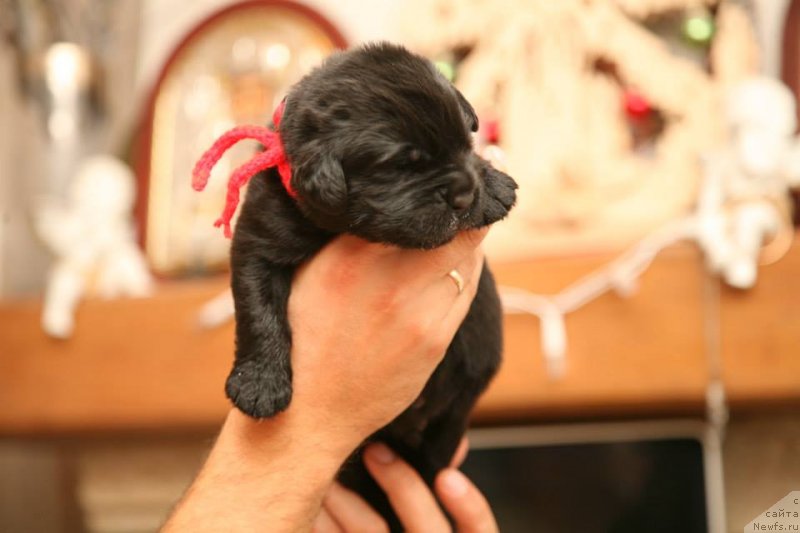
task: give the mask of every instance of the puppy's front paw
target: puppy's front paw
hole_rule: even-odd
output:
[[[487,165],[484,177],[485,189],[486,195],[483,204],[482,214],[483,214],[482,225],[488,225],[505,218],[516,201],[516,190],[518,187],[515,181],[508,175],[492,167]]]
[[[254,418],[268,418],[274,416],[288,407],[292,396],[292,386],[290,378],[278,375],[253,362],[249,361],[245,363],[236,365],[226,381],[226,394],[237,408],[246,414]]]
[[[516,200],[516,190],[518,187],[514,180],[503,174],[501,178],[497,180],[494,187],[492,187],[491,194],[495,200],[499,202],[507,212],[512,208]]]

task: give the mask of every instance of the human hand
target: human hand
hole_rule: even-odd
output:
[[[451,528],[432,493],[417,473],[382,444],[374,444],[367,449],[364,456],[367,468],[387,495],[405,530],[409,532],[450,532]],[[454,520],[458,533],[494,533],[499,530],[487,501],[474,485],[455,468],[464,460],[467,449],[467,440],[463,439],[450,467],[440,472],[435,481],[436,494]],[[318,533],[344,533],[356,531],[383,532],[389,529],[383,518],[356,494],[334,482],[324,499],[322,509],[315,522],[313,532]]]
[[[460,234],[452,243],[432,251],[404,250],[368,243],[346,235],[333,241],[296,273],[287,307],[293,340],[294,395],[290,408],[270,419],[257,421],[232,408],[205,465],[167,523],[163,531],[249,531],[266,528],[271,531],[295,531],[308,529],[319,514],[320,505],[342,461],[369,435],[392,420],[417,397],[444,354],[475,296],[483,262],[479,246],[486,230]],[[453,502],[474,500],[474,487],[468,485],[466,495],[445,490],[447,475],[437,480],[438,493],[449,509],[464,509]],[[409,467],[398,460],[381,468],[369,452],[367,465],[377,480],[384,474],[408,473]],[[465,281],[462,294],[446,273],[456,267]],[[388,486],[396,487],[397,481],[383,481]]]
[[[296,274],[288,306],[288,315],[292,331],[293,399],[287,415],[303,419],[303,426],[320,432],[346,455],[372,433],[395,418],[417,397],[441,359],[468,310],[476,291],[484,259],[479,245],[487,231],[483,230],[462,233],[448,245],[429,251],[402,249],[369,243],[350,236],[339,237],[321,251]],[[462,294],[447,273],[456,268],[466,282]]]

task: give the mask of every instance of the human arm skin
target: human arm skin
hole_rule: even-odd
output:
[[[365,438],[400,414],[418,395],[439,362],[474,298],[483,262],[479,245],[486,231],[461,233],[452,243],[432,251],[404,250],[369,243],[347,236],[336,239],[302,268],[294,279],[289,305],[289,318],[293,337],[292,356],[294,395],[290,408],[275,417],[257,422],[236,411],[231,411],[204,467],[164,527],[163,531],[268,531],[273,532],[310,530],[325,494],[342,462]],[[461,295],[447,273],[456,267],[466,282]]]
[[[229,413],[218,438],[201,471],[163,529],[164,532],[273,531],[299,531],[307,527],[308,517],[314,515],[328,486],[348,452],[292,416],[291,409],[271,419],[260,422],[250,418],[233,408]]]

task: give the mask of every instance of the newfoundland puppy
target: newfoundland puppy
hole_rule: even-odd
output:
[[[226,383],[226,394],[241,411],[255,418],[270,417],[288,407],[292,396],[291,333],[286,306],[295,269],[337,235],[345,232],[370,241],[410,248],[430,249],[450,242],[459,231],[487,226],[505,217],[515,201],[515,182],[474,153],[471,133],[478,130],[478,118],[472,107],[429,61],[398,46],[382,43],[337,53],[295,85],[288,94],[276,125],[285,155],[286,168],[270,168],[251,182],[233,237],[231,257],[236,323],[236,354],[233,369]],[[439,470],[447,466],[466,428],[469,411],[499,366],[502,346],[501,310],[492,274],[485,266],[472,307],[417,402],[369,439],[385,442],[421,473],[430,485]],[[357,452],[342,468],[339,481],[360,493],[397,529],[397,522],[385,497],[366,471]]]

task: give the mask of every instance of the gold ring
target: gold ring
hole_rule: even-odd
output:
[[[463,292],[464,286],[465,284],[463,278],[457,269],[452,269],[447,275],[453,280],[456,285],[459,295]]]

